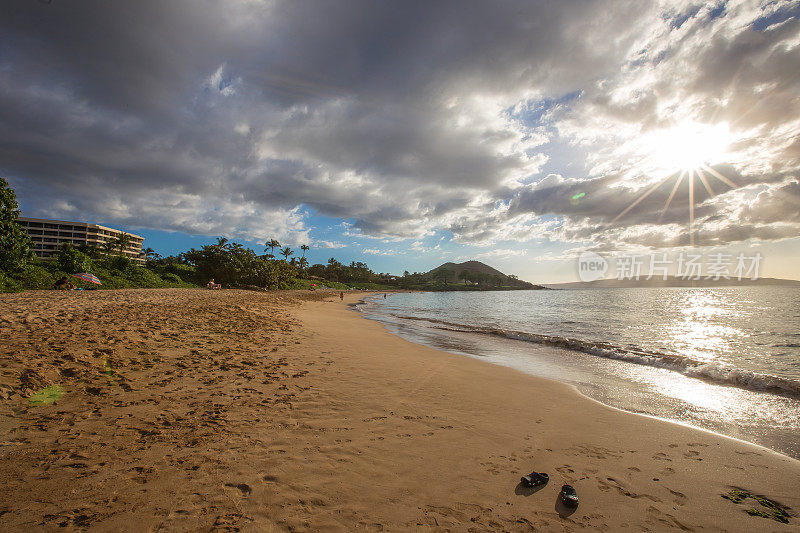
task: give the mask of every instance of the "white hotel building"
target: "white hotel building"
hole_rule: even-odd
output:
[[[83,245],[95,246],[101,249],[104,243],[115,241],[120,234],[127,234],[130,238],[128,245],[123,249],[123,254],[139,264],[143,264],[145,261],[142,255],[142,249],[144,238],[137,235],[95,224],[23,217],[18,217],[17,222],[26,232],[32,243],[32,251],[41,259],[50,260],[57,254],[60,246],[68,242],[76,246]]]

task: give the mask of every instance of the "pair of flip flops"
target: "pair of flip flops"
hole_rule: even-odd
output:
[[[567,508],[577,508],[579,504],[579,500],[575,489],[570,485],[564,484],[558,497],[560,502]],[[521,478],[521,482],[524,486],[533,488],[546,485],[549,481],[549,475],[545,473],[532,472],[532,473]]]

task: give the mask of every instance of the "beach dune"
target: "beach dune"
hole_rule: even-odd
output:
[[[800,462],[765,449],[699,430],[612,409],[582,396],[569,386],[407,342],[346,307],[364,294],[348,294],[343,304],[335,293],[268,293],[169,289],[0,295],[0,395],[0,473],[5,482],[0,507],[0,530],[9,531],[70,528],[103,531],[182,530],[507,530],[511,531],[634,530],[790,531],[798,528]],[[557,505],[557,493],[564,482],[576,487],[581,503],[574,513]],[[52,405],[30,405],[28,395],[58,383],[64,394]],[[518,479],[534,470],[550,473],[550,484],[537,490],[521,487]]]

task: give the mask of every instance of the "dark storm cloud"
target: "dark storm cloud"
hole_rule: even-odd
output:
[[[146,1],[129,2],[5,1],[0,33],[0,169],[18,189],[26,214],[103,220],[196,233],[247,236],[304,234],[308,224],[298,207],[349,220],[363,233],[391,237],[419,236],[446,227],[460,240],[531,239],[545,231],[535,217],[550,216],[561,219],[558,239],[607,238],[625,228],[609,221],[636,198],[637,191],[624,182],[625,164],[610,157],[612,171],[532,182],[539,178],[555,131],[596,165],[613,146],[636,137],[624,128],[655,128],[670,121],[663,115],[665,99],[698,97],[697,114],[722,116],[786,136],[789,111],[795,108],[797,51],[777,46],[796,35],[797,19],[787,16],[757,32],[739,22],[751,15],[732,8],[715,12],[678,3],[663,8],[640,1],[518,2],[296,2]],[[781,183],[798,166],[797,144],[771,142],[769,171],[741,182]],[[664,197],[655,193],[624,218],[627,225],[650,224]],[[713,221],[723,206],[699,193],[698,215]],[[552,127],[543,131],[522,110],[545,106],[539,118]],[[760,148],[773,137],[742,140],[742,147]],[[673,224],[686,213],[675,209],[663,219]],[[619,98],[630,86],[636,86],[635,98]],[[603,140],[609,130],[629,137]],[[724,104],[718,97],[721,90],[733,91]]]
[[[488,191],[536,171],[539,163],[526,155],[525,131],[497,115],[501,108],[518,101],[517,92],[574,87],[611,64],[626,40],[625,23],[614,14],[641,12],[634,1],[628,6],[598,2],[530,4],[344,2],[340,3],[106,2],[37,2],[8,2],[0,26],[3,79],[0,89],[0,168],[20,187],[26,207],[44,213],[56,196],[73,210],[148,225],[140,216],[143,197],[161,189],[176,202],[191,201],[209,206],[244,199],[260,212],[305,205],[334,216],[355,217],[363,230],[393,233],[391,224],[418,231],[429,212],[432,225],[464,204],[466,196]],[[126,209],[109,210],[102,202],[102,196],[117,197]],[[187,230],[188,220],[170,224],[167,214],[158,220],[169,228]],[[615,42],[604,39],[598,23],[621,34]],[[211,231],[231,230],[219,225]]]

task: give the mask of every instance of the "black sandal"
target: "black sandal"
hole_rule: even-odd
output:
[[[521,477],[521,482],[524,486],[531,487],[543,486],[547,484],[549,480],[549,475],[546,473],[541,473],[533,472],[529,475]]]
[[[579,504],[578,496],[576,490],[570,485],[562,485],[562,488],[559,497],[560,502],[566,507],[571,508],[577,508]]]

